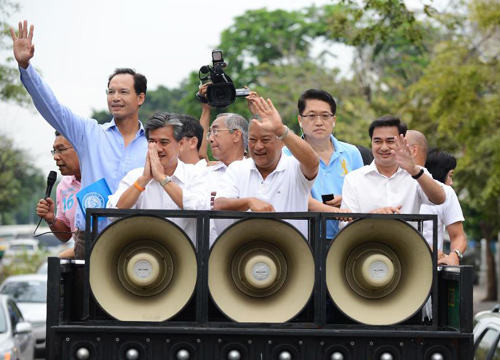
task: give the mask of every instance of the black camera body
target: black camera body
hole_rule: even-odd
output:
[[[206,98],[211,106],[218,108],[223,108],[233,103],[237,97],[244,97],[249,95],[250,91],[249,89],[236,89],[230,77],[222,70],[228,65],[224,62],[222,50],[212,50],[212,66],[207,65],[200,67],[199,76],[202,83],[210,83],[207,88]],[[201,98],[197,96],[199,100]]]

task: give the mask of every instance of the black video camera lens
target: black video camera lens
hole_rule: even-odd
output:
[[[217,84],[212,84],[207,87],[207,98],[211,106],[218,107],[226,107],[234,102],[236,97],[236,92],[233,83],[219,83]]]

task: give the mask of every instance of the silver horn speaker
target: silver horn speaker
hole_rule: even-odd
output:
[[[232,319],[239,322],[280,323],[289,320],[299,313],[307,303],[312,293],[315,279],[313,256],[309,245],[300,232],[291,225],[281,220],[267,219],[245,219],[234,224],[223,232],[212,247],[209,259],[209,272],[208,277],[210,293],[216,304],[223,313]]]
[[[125,217],[117,221],[104,230],[93,245],[90,257],[90,286],[97,302],[111,316],[122,321],[164,321],[175,315],[188,303],[195,289],[197,277],[197,263],[195,250],[191,242],[184,232],[175,224],[165,219],[153,216],[139,216]]]
[[[402,322],[414,315],[425,303],[431,291],[433,276],[431,251],[425,240],[415,228],[403,221],[392,219],[360,219],[346,226],[335,238],[328,252],[326,260],[326,281],[329,294],[339,309],[350,318],[361,323],[372,325],[388,325]]]

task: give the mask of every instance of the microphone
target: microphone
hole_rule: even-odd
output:
[[[57,179],[57,173],[54,171],[50,171],[50,172],[47,178],[47,186],[45,195],[45,199],[47,199],[51,194],[53,186],[55,183]]]

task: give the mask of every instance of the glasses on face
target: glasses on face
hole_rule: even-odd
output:
[[[53,155],[54,157],[56,153],[57,155],[57,153],[61,155],[68,150],[72,148],[73,147],[69,147],[67,148],[63,148],[55,149],[51,150],[52,157]]]
[[[106,93],[108,96],[112,96],[116,94],[114,93],[117,93],[121,95],[128,95],[130,94],[130,90],[126,89],[114,90],[116,89],[106,89]]]
[[[334,117],[334,115],[332,114],[328,114],[324,113],[326,114],[317,114],[319,115],[313,114],[301,115],[301,117],[306,119],[310,121],[314,121],[315,119],[319,117],[321,120],[325,122],[328,121]]]
[[[206,135],[207,140],[209,139],[212,134],[214,137],[218,135],[218,132],[223,131],[229,131],[231,132],[235,129],[224,129],[213,128],[209,129]]]

